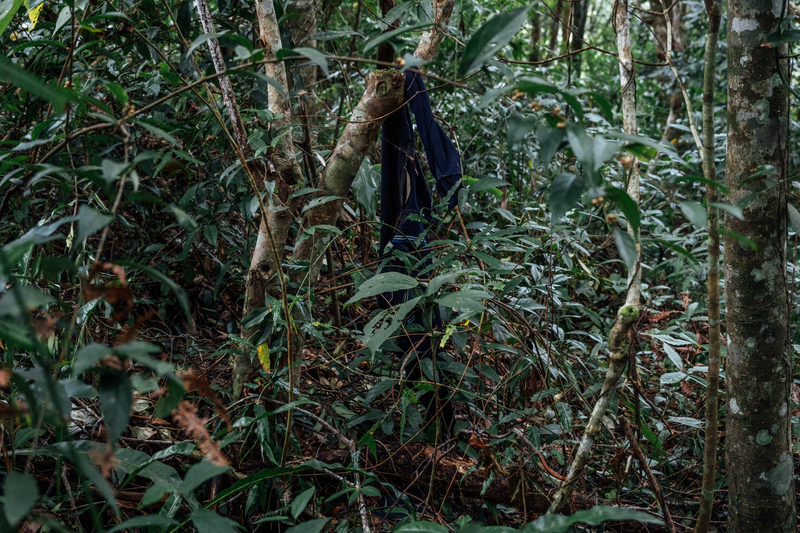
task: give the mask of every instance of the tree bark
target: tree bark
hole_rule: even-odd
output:
[[[529,61],[534,62],[539,61],[540,43],[542,35],[541,34],[541,14],[533,9],[531,17],[531,52],[529,55]]]
[[[734,533],[795,531],[795,497],[791,440],[791,406],[792,362],[788,322],[789,303],[786,282],[787,254],[787,178],[788,98],[778,68],[786,69],[786,47],[774,48],[764,44],[764,37],[777,29],[783,14],[778,13],[780,2],[758,3],[742,0],[730,0],[728,6],[728,138],[726,176],[730,203],[743,207],[744,221],[726,214],[725,229],[753,241],[753,249],[728,232],[725,239],[725,278],[728,340],[726,371],[727,402],[726,461],[729,480],[729,500],[728,531]],[[751,177],[759,165],[773,165],[776,174]]]
[[[584,47],[583,39],[584,39],[587,16],[589,8],[589,0],[573,0],[572,30],[571,51],[576,51]],[[581,66],[581,55],[577,54],[571,58],[575,79],[580,78]]]
[[[276,295],[278,285],[274,280],[282,275],[281,264],[290,226],[297,208],[297,200],[288,198],[304,181],[302,172],[296,158],[290,129],[280,140],[270,154],[270,174],[268,178],[274,185],[274,192],[267,206],[267,217],[262,216],[247,278],[243,316],[247,316],[255,310],[264,306],[268,292]],[[273,133],[284,127],[290,127],[292,114],[285,66],[283,62],[265,63],[265,73],[277,81],[283,92],[283,96],[273,85],[268,87],[269,110],[276,118],[272,123]],[[256,16],[259,27],[259,34],[266,51],[265,59],[276,59],[276,55],[282,48],[279,28],[272,0],[257,0],[256,5]],[[248,350],[235,356],[232,377],[234,399],[240,399],[247,376],[255,369]],[[252,339],[258,331],[258,324],[243,332],[243,338]],[[277,366],[273,360],[272,367]]]

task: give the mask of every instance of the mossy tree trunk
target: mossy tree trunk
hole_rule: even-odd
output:
[[[791,410],[792,358],[789,350],[787,269],[787,171],[788,99],[778,69],[785,68],[785,47],[774,48],[764,44],[765,37],[779,28],[781,2],[761,2],[730,0],[728,6],[728,137],[726,177],[730,203],[744,208],[744,221],[727,214],[725,222],[725,279],[728,341],[726,371],[727,407],[726,449],[729,484],[728,532],[735,533],[795,531],[795,497],[791,440]],[[760,165],[772,165],[778,173],[751,177]],[[734,232],[753,242],[755,250],[734,236]]]

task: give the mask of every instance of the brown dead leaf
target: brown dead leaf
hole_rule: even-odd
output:
[[[217,393],[213,389],[205,376],[192,370],[180,374],[186,391],[196,391],[199,395],[209,399],[214,403],[216,413],[225,423],[229,431],[232,429],[230,415],[225,405]]]
[[[88,302],[103,297],[109,304],[119,304],[113,317],[116,322],[124,322],[129,318],[133,308],[133,291],[128,287],[124,271],[121,266],[108,263],[100,263],[96,262],[92,266],[87,278],[87,282],[84,287],[84,299]],[[91,283],[98,274],[103,271],[109,271],[115,275],[117,279],[106,283],[95,284]]]
[[[210,434],[206,428],[203,420],[199,418],[196,412],[196,408],[190,402],[183,400],[173,412],[172,415],[175,421],[184,431],[188,435],[196,440],[201,452],[205,454],[208,460],[214,464],[221,466],[227,466],[230,464],[227,459],[222,453],[217,442],[213,441]]]
[[[138,337],[138,334],[142,324],[151,318],[157,313],[153,310],[151,310],[146,313],[136,318],[134,324],[132,325],[125,326],[118,335],[114,338],[114,346],[116,347],[134,340]]]
[[[6,367],[7,368],[0,368],[0,388],[7,389],[9,386],[12,373],[11,369]]]
[[[111,474],[116,468],[118,461],[114,454],[113,448],[109,442],[102,453],[96,452],[91,452],[90,456],[95,466],[97,466],[101,473],[106,479],[110,478]]]

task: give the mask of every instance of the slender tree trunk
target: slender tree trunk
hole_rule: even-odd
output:
[[[718,227],[719,209],[712,205],[718,201],[718,192],[714,183],[716,178],[714,131],[714,105],[716,62],[716,53],[721,17],[721,8],[719,0],[707,0],[706,7],[709,18],[706,44],[703,95],[703,133],[704,149],[703,166],[707,189],[709,237],[708,244],[708,297],[709,347],[706,398],[706,420],[703,477],[699,513],[694,533],[707,533],[709,529],[714,493],[717,457],[717,443],[719,400],[719,380],[721,339],[720,320],[719,261],[719,232]]]
[[[571,45],[571,50],[575,51],[584,47],[583,39],[584,39],[587,16],[589,8],[589,0],[573,0],[573,18],[572,23],[573,33]],[[581,55],[579,54],[572,57],[572,68],[574,72],[574,79],[580,78],[581,66]]]
[[[267,293],[280,298],[277,281],[282,277],[282,259],[290,225],[297,210],[297,199],[290,199],[291,193],[299,188],[304,181],[302,172],[296,160],[291,132],[280,139],[276,147],[270,154],[270,181],[274,182],[274,192],[271,198],[266,198],[267,216],[262,216],[247,278],[243,316],[247,317],[255,310],[265,305]],[[291,103],[288,98],[288,84],[284,62],[265,63],[265,73],[277,81],[282,90],[283,95],[273,86],[268,87],[269,109],[276,117],[282,117],[272,122],[273,132],[291,124]],[[271,0],[256,0],[256,13],[260,37],[267,52],[265,59],[275,59],[282,46],[276,14]],[[255,369],[248,353],[241,353],[234,358],[233,377],[233,395],[236,400],[241,396],[247,377]],[[258,330],[257,324],[242,333],[244,338],[253,339]],[[272,367],[276,367],[276,361],[272,361]]]
[[[789,348],[789,306],[786,279],[787,257],[787,182],[788,94],[779,77],[779,68],[786,69],[786,47],[775,48],[764,45],[764,36],[777,30],[781,15],[777,12],[782,2],[754,3],[748,0],[728,0],[728,137],[726,175],[730,203],[743,207],[744,221],[729,215],[725,217],[725,230],[744,236],[756,246],[752,249],[730,233],[725,238],[725,280],[727,315],[726,330],[728,338],[726,369],[727,408],[726,447],[729,484],[728,531],[732,533],[794,532],[796,519],[793,457],[791,443],[791,411],[792,357]],[[778,173],[751,177],[759,165],[772,165]]]
[[[565,0],[557,0],[557,1],[552,11],[554,16],[551,21],[549,32],[549,49],[552,54],[557,50],[558,36],[561,25],[560,20],[564,10]]]
[[[620,308],[609,336],[609,352],[608,367],[600,396],[594,407],[580,444],[566,478],[555,495],[548,512],[553,513],[558,512],[567,502],[586,466],[591,455],[592,448],[602,430],[602,419],[609,404],[611,393],[615,391],[628,359],[628,346],[627,339],[631,326],[639,319],[640,284],[641,274],[640,262],[641,252],[638,235],[629,224],[629,232],[637,246],[637,259],[635,268],[628,273],[628,288],[625,305]],[[630,42],[630,22],[628,16],[628,4],[626,0],[620,0],[616,5],[614,16],[619,56],[623,106],[623,127],[625,132],[631,134],[637,133],[636,118],[636,98],[633,61]],[[636,157],[631,166],[627,187],[627,194],[638,204],[639,200],[639,174],[640,162]]]
[[[529,61],[535,62],[539,61],[540,43],[542,37],[541,18],[541,14],[534,9],[531,16],[531,52],[529,55]]]

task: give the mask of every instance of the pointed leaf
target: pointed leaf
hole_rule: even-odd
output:
[[[77,239],[80,242],[107,226],[113,221],[114,217],[102,214],[88,205],[82,204],[79,208],[77,217],[79,225]]]
[[[362,283],[355,295],[346,302],[345,306],[366,298],[387,292],[391,292],[416,288],[419,284],[416,279],[404,274],[396,272],[389,272],[379,274]]]
[[[628,269],[631,273],[635,269],[638,258],[636,245],[631,237],[625,232],[615,230],[614,235],[615,240],[620,256]]]
[[[571,210],[584,192],[585,184],[583,177],[579,177],[569,173],[563,173],[553,180],[550,190],[550,202],[552,218],[551,225],[557,224],[567,211]]]
[[[527,20],[527,13],[531,6],[527,5],[516,9],[510,12],[497,15],[485,23],[470,40],[465,49],[459,66],[458,75],[463,76],[483,67],[487,60],[507,45]]]
[[[33,507],[38,496],[38,490],[36,481],[30,474],[13,471],[6,475],[4,482],[4,504],[3,509],[5,517],[9,524],[13,527],[28,514]]]

